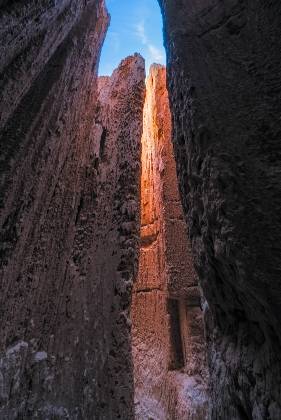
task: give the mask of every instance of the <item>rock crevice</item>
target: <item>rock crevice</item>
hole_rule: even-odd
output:
[[[178,190],[175,165],[172,148],[171,135],[171,120],[166,82],[166,68],[159,65],[152,65],[146,85],[146,97],[143,116],[141,196],[141,245],[138,277],[133,291],[132,314],[133,355],[134,361],[136,418],[143,420],[148,418],[167,419],[204,419],[206,414],[206,405],[207,401],[205,384],[207,374],[205,360],[204,333],[200,294],[197,276],[195,272]]]

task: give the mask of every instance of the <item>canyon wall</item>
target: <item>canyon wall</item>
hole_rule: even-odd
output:
[[[281,266],[280,87],[281,4],[277,1],[205,0],[159,0],[162,9],[168,62],[168,86],[172,115],[174,148],[181,196],[194,255],[193,262],[178,196],[170,142],[171,130],[164,69],[154,66],[149,80],[144,118],[140,271],[134,289],[132,310],[136,397],[136,417],[141,418],[206,418],[204,341],[200,297],[194,263],[204,295],[203,305],[207,335],[207,356],[210,373],[209,418],[214,419],[281,419],[281,381]],[[144,94],[144,62],[138,54],[123,61],[111,78],[97,78],[97,66],[101,47],[109,20],[102,0],[20,1],[0,0],[0,236],[1,337],[0,342],[0,417],[8,420],[17,418],[60,419],[133,419],[133,382],[128,308],[138,259],[140,172],[140,143]]]
[[[66,0],[58,2],[47,1],[1,2],[0,28],[1,38],[0,70],[1,74],[0,158],[1,184],[0,194],[1,250],[0,255],[1,283],[0,394],[0,417],[4,419],[104,419],[133,418],[133,382],[128,308],[138,258],[140,150],[144,93],[144,61],[137,55],[124,60],[111,78],[97,80],[97,63],[109,19],[102,1]]]
[[[181,204],[179,198],[175,165],[171,139],[171,119],[166,82],[166,68],[159,65],[152,65],[146,85],[146,97],[143,116],[141,197],[141,245],[138,277],[133,291],[132,310],[132,327],[135,389],[136,418],[142,420],[153,418],[158,420],[171,419],[187,419],[202,420],[206,418],[206,391],[205,344],[200,294],[197,277],[194,268]]]
[[[205,316],[208,328],[208,358],[210,370],[210,418],[215,419],[270,419],[277,420],[281,418],[281,275],[281,194],[280,141],[281,75],[280,71],[281,5],[278,1],[207,0],[203,1],[160,0],[164,21],[165,42],[168,56],[168,84],[173,120],[173,137],[181,195],[188,222],[197,271],[207,302]]]

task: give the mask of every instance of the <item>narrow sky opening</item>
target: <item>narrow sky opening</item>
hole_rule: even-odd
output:
[[[146,73],[148,74],[149,67],[153,63],[166,64],[166,56],[163,44],[162,18],[160,9],[157,0],[106,0],[107,8],[111,16],[111,21],[102,51],[99,69],[99,75],[111,75],[114,69],[118,66],[122,59],[137,52],[141,54],[146,60]]]

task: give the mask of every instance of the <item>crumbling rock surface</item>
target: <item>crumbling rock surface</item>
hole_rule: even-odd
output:
[[[200,293],[187,236],[187,231],[179,196],[171,138],[171,120],[166,83],[166,68],[159,65],[152,65],[146,85],[146,98],[143,117],[141,196],[141,245],[138,278],[133,290],[132,313],[133,356],[134,362],[136,419],[145,420],[149,418],[158,419],[190,419],[202,420],[206,418],[206,392],[205,383],[206,379],[204,335]]]
[[[281,418],[281,252],[281,191],[280,144],[281,78],[280,67],[281,3],[276,1],[207,0],[203,1],[160,0],[164,19],[165,39],[168,58],[168,84],[173,120],[173,137],[181,194],[188,223],[199,279],[209,306],[206,312],[208,331],[208,357],[210,369],[210,418],[215,419],[268,419],[277,420]]]
[[[139,219],[140,142],[142,129],[142,112],[144,97],[144,61],[139,55],[125,59],[110,79],[97,81],[97,66],[100,50],[108,23],[108,17],[102,1],[66,0],[58,2],[47,1],[6,2],[0,14],[1,47],[0,60],[1,82],[1,155],[0,162],[1,176],[0,205],[1,241],[0,268],[1,302],[0,307],[1,327],[0,350],[0,419],[133,419],[133,379],[128,311],[133,280],[137,266]]]
[[[0,0],[0,250],[1,326],[0,349],[0,417],[4,419],[131,419],[133,415],[133,383],[128,309],[138,254],[139,220],[139,170],[144,71],[143,61],[138,55],[125,60],[111,78],[97,79],[96,73],[100,50],[109,21],[102,0],[20,1]],[[281,76],[280,72],[281,6],[279,1],[203,0],[159,0],[163,14],[168,63],[168,87],[172,112],[174,148],[181,195],[193,250],[195,267],[206,299],[204,307],[207,330],[207,350],[210,379],[209,418],[214,419],[280,420],[281,416],[281,314],[281,221],[280,138]],[[204,348],[199,291],[178,199],[171,151],[165,142],[170,136],[166,93],[162,85],[155,105],[159,112],[144,120],[148,135],[144,141],[143,157],[147,153],[142,180],[142,240],[140,270],[133,297],[134,350],[137,418],[205,418],[205,388]],[[150,79],[151,89],[163,76],[163,71],[155,67]],[[146,107],[153,102],[153,88],[148,94]]]

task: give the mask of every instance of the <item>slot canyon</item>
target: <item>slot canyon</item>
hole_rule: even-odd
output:
[[[171,139],[171,117],[169,108],[168,93],[166,89],[166,70],[162,65],[152,65],[146,85],[146,96],[143,115],[141,198],[141,242],[138,277],[133,290],[132,309],[132,327],[136,406],[136,417],[142,419],[189,418],[204,419],[206,411],[206,370],[203,321],[200,295],[197,276],[195,272],[178,190],[175,164]]]
[[[0,420],[92,420],[281,420],[281,114],[281,3],[273,0],[160,0],[167,65],[153,64],[146,76],[145,61],[139,53],[124,58],[111,76],[98,76],[100,57],[110,20],[104,0],[0,0],[0,286]]]

